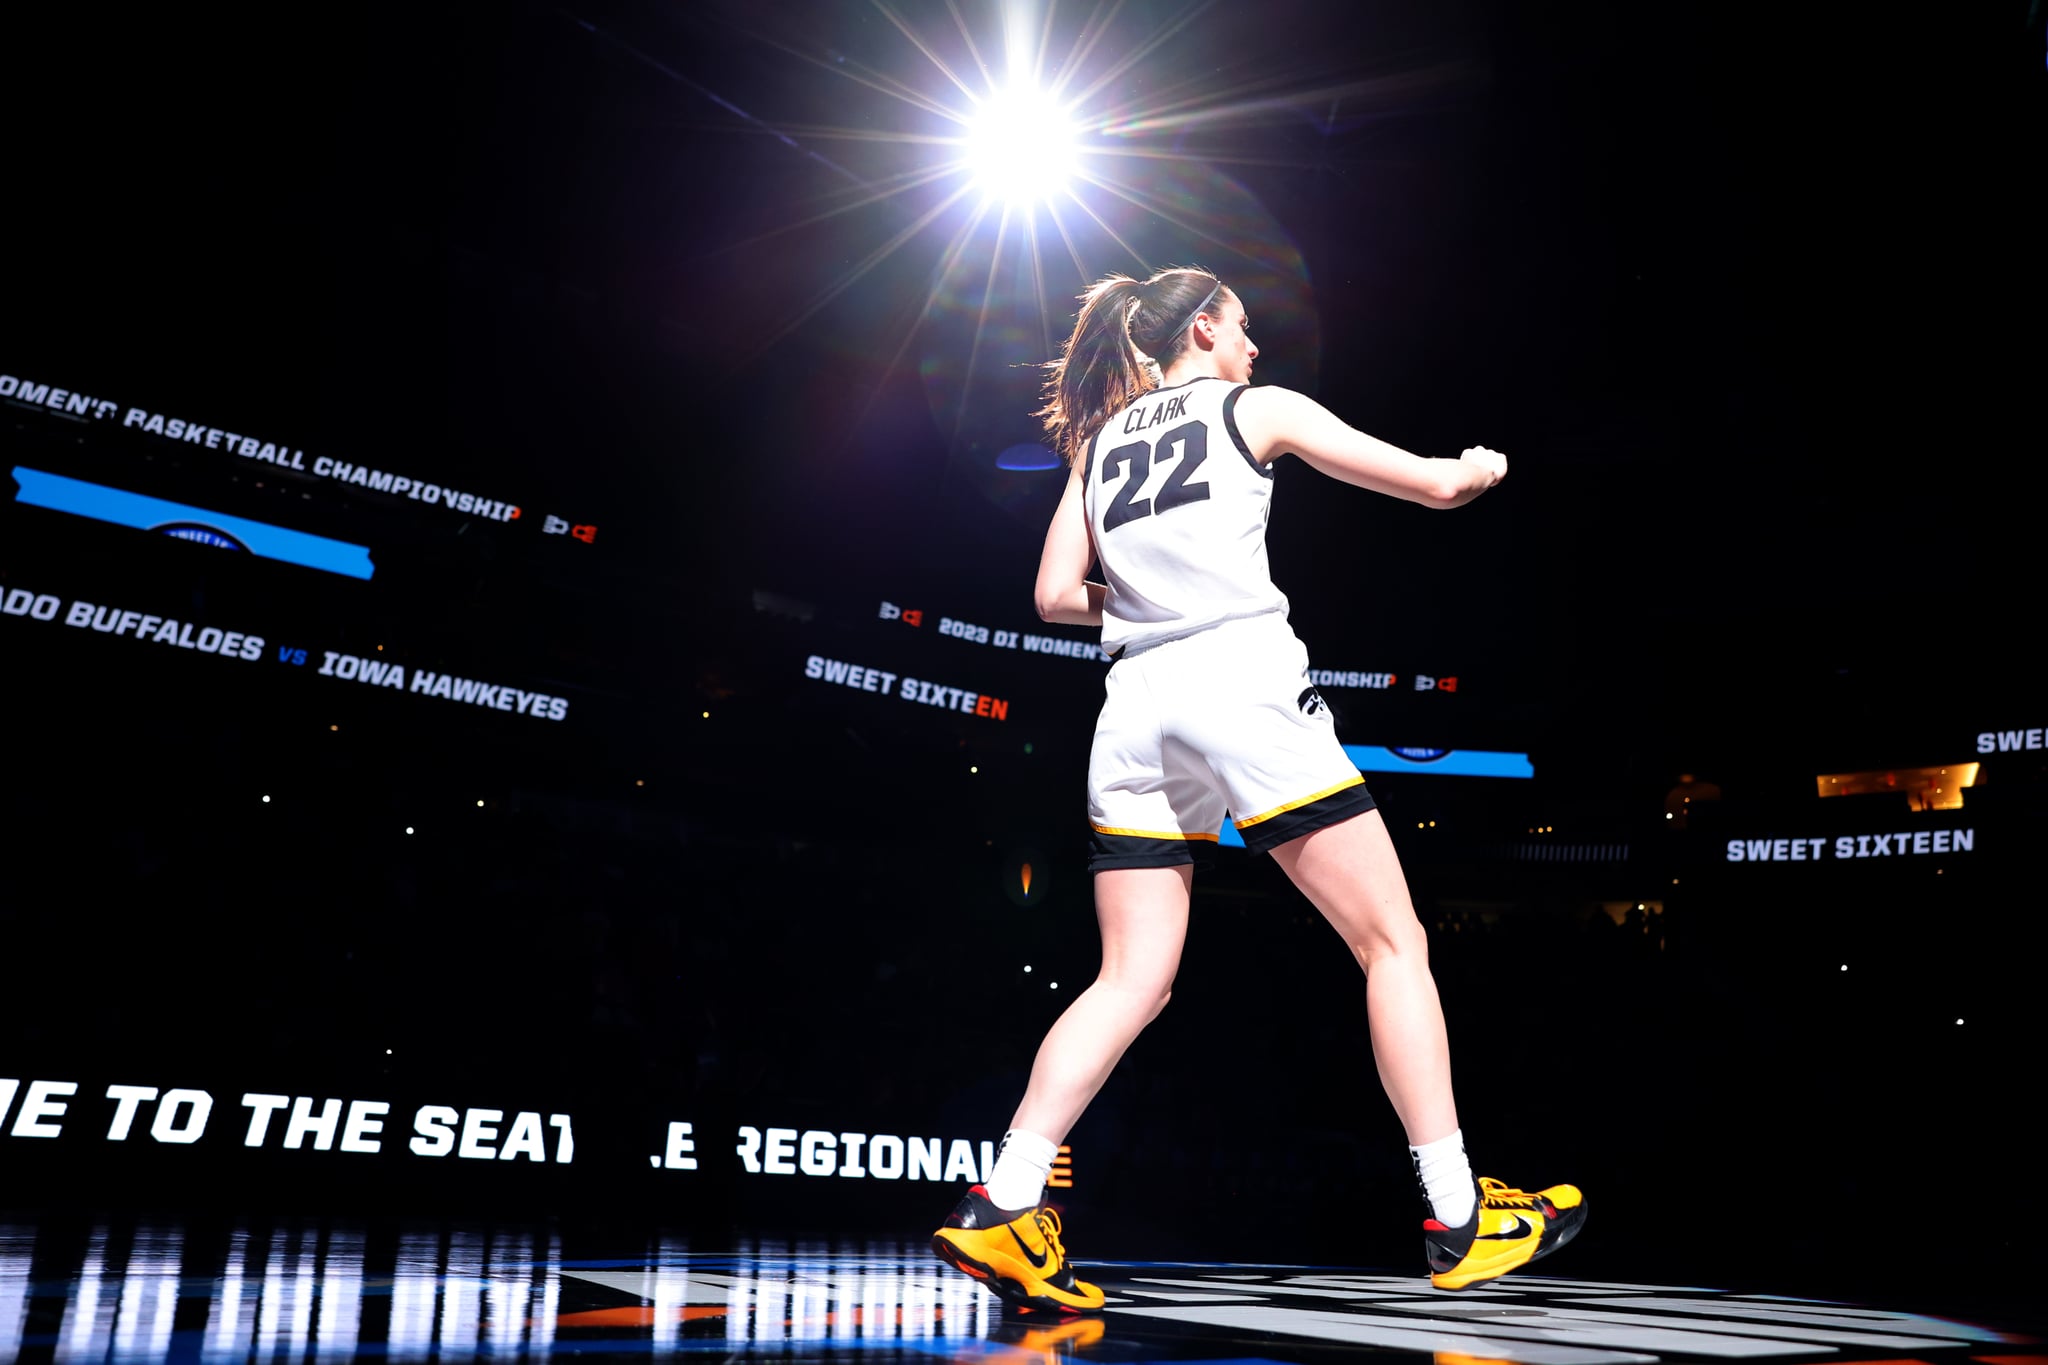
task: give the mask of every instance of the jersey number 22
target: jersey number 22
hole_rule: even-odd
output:
[[[1170,511],[1179,506],[1208,499],[1211,491],[1208,482],[1190,483],[1189,478],[1207,457],[1207,425],[1195,420],[1172,429],[1152,442],[1133,442],[1108,451],[1102,459],[1102,483],[1106,488],[1128,463],[1130,472],[1103,515],[1105,534],[1132,520]],[[1178,464],[1153,499],[1138,499],[1133,496],[1146,483],[1155,454],[1170,452]]]

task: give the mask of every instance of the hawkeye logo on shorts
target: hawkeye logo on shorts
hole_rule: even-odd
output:
[[[1297,705],[1305,714],[1314,715],[1325,709],[1325,703],[1317,688],[1312,685],[1303,690],[1297,699]]]

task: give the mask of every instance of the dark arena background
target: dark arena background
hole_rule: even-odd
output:
[[[2044,19],[2039,0],[1902,8],[1473,1],[512,3],[357,9],[28,8],[5,21],[0,296],[0,1361],[550,1355],[1333,1361],[1362,1353],[1552,1365],[1750,1356],[2021,1365],[2043,1354],[2039,1182],[2048,705],[2041,689]],[[1111,1292],[1101,1318],[1021,1316],[929,1256],[924,1242],[1000,1139],[1043,1030],[1097,969],[1082,784],[1105,664],[1088,631],[1039,622],[1030,586],[1062,479],[1029,410],[1088,280],[1172,264],[1211,268],[1245,299],[1265,382],[1308,391],[1357,426],[1423,455],[1502,449],[1511,477],[1469,509],[1431,513],[1282,464],[1269,546],[1319,688],[1388,821],[1425,926],[1450,1026],[1462,1124],[1479,1172],[1587,1191],[1588,1230],[1554,1261],[1460,1297],[1428,1288],[1408,1153],[1373,1070],[1357,967],[1270,860],[1224,844],[1201,869],[1175,997],[1073,1132],[1053,1190],[1073,1257]]]

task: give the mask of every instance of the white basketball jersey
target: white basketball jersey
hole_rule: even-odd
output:
[[[1099,563],[1107,580],[1102,645],[1112,656],[1187,635],[1228,620],[1287,610],[1287,600],[1271,581],[1265,538],[1271,503],[1272,471],[1253,459],[1237,429],[1232,411],[1244,385],[1207,377],[1147,392],[1129,407],[1112,415],[1089,447],[1084,468],[1084,502]]]

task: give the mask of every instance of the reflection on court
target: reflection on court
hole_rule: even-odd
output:
[[[564,1263],[558,1239],[543,1235],[431,1230],[404,1234],[380,1247],[355,1230],[318,1228],[228,1233],[218,1247],[198,1245],[179,1228],[140,1227],[121,1237],[97,1228],[79,1244],[75,1261],[62,1276],[30,1227],[0,1226],[0,1365],[43,1354],[56,1361],[351,1359],[364,1354],[411,1360],[544,1355],[563,1347],[665,1352],[715,1348],[728,1353],[812,1342],[929,1354],[934,1346],[986,1337],[1000,1318],[1000,1303],[976,1285],[921,1254],[833,1255],[826,1249],[767,1245],[737,1253],[696,1257],[679,1244],[659,1243],[641,1258]]]

